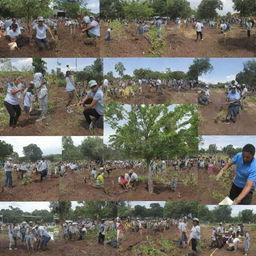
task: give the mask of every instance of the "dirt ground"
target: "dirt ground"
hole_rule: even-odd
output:
[[[103,136],[103,130],[96,128],[90,131],[83,115],[83,108],[81,107],[74,108],[74,113],[67,113],[65,106],[66,101],[67,97],[64,87],[59,87],[55,84],[53,84],[48,86],[48,90],[49,96],[48,100],[49,102],[49,112],[46,119],[42,122],[36,122],[37,116],[33,116],[27,121],[23,112],[19,120],[16,128],[11,128],[7,125],[3,126],[0,125],[0,135],[3,136]],[[79,99],[75,98],[73,103],[77,103]]]
[[[147,230],[143,230],[142,236],[138,233],[133,232],[129,231],[125,233],[124,239],[121,244],[120,248],[117,249],[111,248],[108,244],[103,247],[107,250],[106,251],[105,255],[115,255],[115,253],[119,253],[118,255],[129,256],[137,256],[133,253],[132,248],[143,244],[145,241],[150,240],[156,241],[160,239],[165,239],[173,242],[176,246],[173,253],[169,254],[168,255],[173,256],[187,256],[190,251],[191,253],[191,248],[189,247],[182,249],[180,249],[178,245],[178,241],[180,238],[180,233],[176,227],[172,226],[171,225],[170,229],[163,232],[159,232],[155,234],[149,234]],[[209,226],[201,225],[201,235],[202,239],[200,243],[201,243],[200,256],[209,256],[215,250],[208,247],[211,243],[211,233],[213,227]],[[242,242],[238,247],[237,252],[229,252],[224,248],[216,250],[212,256],[226,256],[230,255],[235,256],[243,256],[243,251],[244,245]],[[88,240],[90,241],[86,241],[86,250],[89,254],[87,255],[101,255],[97,253],[97,249],[101,250],[103,246],[97,245],[95,247],[94,241]],[[250,233],[251,239],[256,238],[256,234],[252,227],[245,227]],[[255,246],[251,245],[250,253],[255,253]],[[191,225],[189,225],[187,231],[188,229],[188,234],[190,233]],[[156,255],[155,253],[151,255]]]
[[[229,180],[230,178],[230,183],[228,184],[224,184],[222,187],[220,181],[216,181],[213,177],[213,175],[209,175],[206,169],[200,169],[198,173],[198,203],[212,205],[220,203],[225,197],[229,195],[229,192],[231,188],[232,181],[234,177],[235,171],[230,175]],[[254,196],[251,204],[256,206],[256,197]],[[214,173],[214,177],[218,174],[220,170],[215,168]],[[218,197],[222,196],[220,195],[223,195],[222,199]],[[214,196],[214,193],[218,193],[218,194]],[[219,194],[220,196],[217,195]]]
[[[18,50],[10,51],[7,41],[3,38],[0,39],[0,57],[7,57],[11,58],[24,57],[73,57],[77,58],[82,57],[100,57],[99,39],[96,40],[96,45],[85,45],[84,42],[86,39],[86,35],[80,32],[79,28],[75,28],[75,31],[71,34],[70,28],[65,27],[63,23],[58,23],[57,32],[58,30],[58,35],[56,41],[56,46],[48,50],[42,51],[37,50],[35,42],[31,37],[32,33],[25,32],[23,36],[28,36],[30,39],[30,44],[25,46]],[[51,39],[51,35],[48,35],[48,38]]]
[[[256,115],[256,101],[251,99],[247,98],[244,103],[244,109],[240,113],[237,119],[236,123],[226,123],[221,120],[225,119],[227,111],[227,105],[223,106],[226,101],[226,96],[224,91],[218,90],[211,90],[210,101],[213,102],[206,106],[200,106],[199,111],[201,118],[199,124],[199,134],[202,135],[255,135],[256,119],[254,118]]]
[[[216,28],[209,28],[207,25],[204,30],[204,40],[199,42],[195,42],[196,34],[194,29],[190,24],[188,28],[178,29],[174,23],[169,23],[166,28],[167,38],[166,47],[162,51],[161,57],[255,57],[256,53],[255,49],[256,43],[256,36],[254,32],[250,39],[247,38],[246,29],[233,24],[231,31],[225,36],[217,31]],[[114,38],[110,41],[105,41],[104,35],[101,38],[101,49],[100,51],[101,57],[146,57],[150,56],[151,45],[147,38],[143,35],[135,35],[135,25],[130,24],[123,29],[123,35],[118,38]],[[101,23],[101,34],[105,35],[107,27],[107,24]]]
[[[31,178],[32,178],[32,183],[26,184],[28,185],[23,185],[19,179],[17,173],[13,173],[13,182],[14,188],[3,188],[2,186],[4,183],[5,178],[3,172],[1,172],[1,182],[0,201],[55,201],[59,199],[59,178],[50,177],[40,183],[40,175],[33,174]]]
[[[195,91],[193,90],[178,92],[167,88],[163,89],[163,95],[158,92],[156,93],[154,88],[150,89],[149,86],[145,85],[142,88],[142,94],[140,95],[136,95],[129,98],[121,97],[107,96],[106,99],[106,103],[110,103],[117,102],[127,104],[167,104],[165,103],[174,104],[196,104],[197,102],[197,96]]]
[[[60,199],[63,200],[77,201],[86,199],[87,200],[100,200],[123,201],[123,200],[128,201],[136,200],[137,201],[144,201],[148,200],[152,201],[157,200],[188,201],[197,201],[197,185],[191,186],[190,185],[178,184],[177,187],[176,192],[171,192],[168,186],[160,183],[154,184],[154,192],[155,193],[151,194],[147,191],[147,187],[146,183],[141,181],[138,186],[135,190],[130,190],[126,191],[121,188],[118,184],[118,177],[123,174],[129,171],[125,169],[119,169],[113,170],[110,174],[110,176],[105,178],[105,190],[93,187],[94,181],[90,180],[87,180],[87,183],[84,183],[84,177],[89,177],[89,170],[83,170],[75,171],[75,173],[68,172],[65,177],[61,179],[60,184]],[[144,175],[142,176],[148,175],[141,170],[137,169],[135,171],[139,176]]]

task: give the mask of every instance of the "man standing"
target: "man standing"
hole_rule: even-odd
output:
[[[203,23],[198,20],[195,26],[196,31],[197,35],[196,41],[198,41],[198,40],[200,36],[200,40],[203,40],[203,30],[204,26]]]
[[[104,245],[105,235],[105,231],[106,227],[104,223],[106,221],[102,220],[101,219],[101,223],[99,228],[98,243]]]
[[[238,204],[247,205],[251,204],[253,193],[255,188],[256,176],[256,159],[254,158],[255,152],[255,148],[252,144],[248,144],[243,147],[242,152],[238,153],[232,158],[231,162],[228,163],[222,168],[216,178],[219,179],[227,169],[236,164],[236,171],[235,176],[230,192],[229,196],[232,201],[233,199],[233,204]]]
[[[44,50],[49,48],[49,42],[47,38],[47,33],[46,33],[48,30],[53,40],[55,40],[55,39],[52,33],[50,28],[45,24],[44,23],[44,18],[42,17],[38,17],[38,22],[35,26],[34,24],[33,30],[35,31],[35,37],[37,46],[39,50]]]
[[[47,177],[48,171],[48,166],[47,162],[43,159],[39,162],[38,167],[38,169],[37,167],[39,174],[40,172],[41,177],[40,178],[41,183],[43,181],[43,177]]]
[[[7,158],[9,159],[5,162],[4,167],[5,172],[6,176],[5,187],[9,187],[12,188],[13,186],[12,175],[13,169],[12,158]]]

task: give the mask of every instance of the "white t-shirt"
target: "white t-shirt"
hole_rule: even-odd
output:
[[[201,22],[197,22],[195,28],[196,26],[196,31],[198,32],[202,32],[203,27],[204,27],[202,23]]]
[[[46,31],[48,30],[48,26],[45,24],[43,24],[43,25],[39,27],[37,23],[36,25],[34,25],[33,29],[36,30],[36,38],[39,39],[45,39],[47,38]]]
[[[32,105],[32,100],[33,94],[32,93],[27,91],[26,93],[25,91],[24,98],[24,106],[29,107],[33,106]]]
[[[34,83],[36,88],[38,88],[41,84],[43,78],[43,74],[39,72],[38,72],[34,74]]]
[[[234,238],[233,241],[234,246],[235,245],[239,243],[240,242],[242,241],[238,238]]]
[[[138,176],[134,171],[130,177],[131,181],[134,181],[138,179]]]
[[[47,88],[44,84],[40,89],[38,96],[38,97],[41,101],[42,99],[47,100],[48,93],[48,89]]]
[[[19,105],[19,104],[18,95],[19,97],[18,93],[14,94],[11,93],[12,90],[18,90],[17,86],[16,86],[13,84],[8,84],[6,97],[5,97],[4,101],[5,101],[12,105]]]
[[[13,165],[8,161],[6,161],[4,165],[4,168],[5,172],[12,172],[13,170]]]
[[[104,79],[103,84],[104,86],[108,86],[109,82],[107,79]]]
[[[13,39],[17,37],[21,34],[19,30],[17,28],[16,31],[11,30],[13,29],[7,28],[6,32],[6,36],[7,34],[9,36]]]
[[[89,32],[93,34],[94,35],[99,37],[100,35],[100,28],[99,23],[95,20],[93,20],[89,25],[89,26],[93,26],[93,28],[89,29]]]
[[[65,78],[66,80],[66,91],[68,92],[76,90],[75,89],[74,83],[73,76],[70,76]]]

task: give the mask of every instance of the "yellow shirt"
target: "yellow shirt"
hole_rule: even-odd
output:
[[[97,178],[97,180],[99,180],[103,185],[104,183],[104,179],[103,175],[99,175]]]

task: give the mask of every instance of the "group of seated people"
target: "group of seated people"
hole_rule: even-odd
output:
[[[125,190],[127,190],[131,188],[136,188],[138,184],[139,179],[137,174],[131,169],[128,173],[125,173],[125,174],[118,177],[118,184]]]
[[[244,251],[246,256],[248,251],[250,246],[250,237],[248,231],[244,231],[244,227],[242,224],[238,224],[236,228],[235,225],[229,225],[229,227],[225,228],[222,223],[219,223],[219,225],[216,229],[215,226],[212,231],[211,238],[212,241],[210,247],[213,248],[225,248],[229,251],[236,251],[238,247],[238,244],[242,242],[243,239],[245,246]]]

